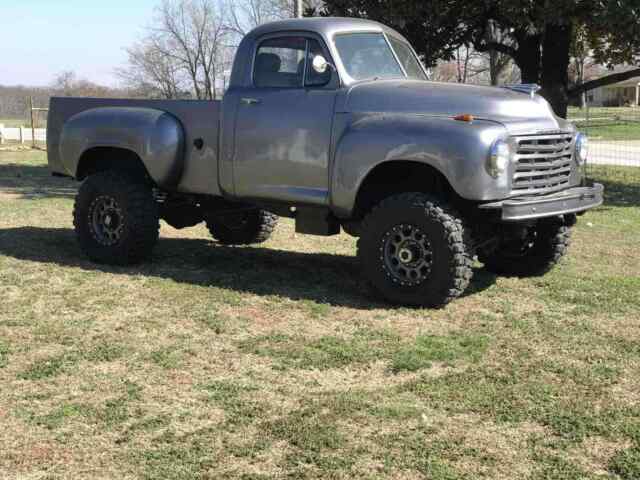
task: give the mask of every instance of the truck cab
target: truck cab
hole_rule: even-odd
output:
[[[544,273],[564,255],[576,216],[602,203],[603,187],[586,183],[587,140],[572,124],[556,116],[533,84],[498,88],[430,82],[412,46],[397,32],[376,22],[342,18],[317,18],[280,21],[258,27],[243,38],[237,52],[228,89],[221,102],[52,98],[49,119],[49,163],[54,174],[67,175],[83,182],[76,203],[74,221],[80,244],[87,255],[98,262],[133,263],[147,258],[158,237],[158,222],[161,218],[179,229],[205,221],[214,239],[230,245],[266,241],[275,226],[277,216],[293,217],[298,232],[329,236],[343,231],[359,237],[358,252],[365,277],[386,300],[403,304],[441,307],[464,292],[471,278],[473,257],[498,274],[533,275]]]

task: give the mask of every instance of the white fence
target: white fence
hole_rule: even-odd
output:
[[[6,127],[0,123],[0,144],[1,144],[7,141],[17,141],[21,143],[31,142],[33,134],[31,128],[22,126],[20,127]],[[45,142],[46,140],[46,128],[36,128],[34,131],[36,141]]]

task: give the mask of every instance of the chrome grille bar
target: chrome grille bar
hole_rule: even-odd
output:
[[[527,135],[513,137],[515,148],[515,169],[512,181],[512,195],[538,194],[558,191],[569,186],[570,178],[574,167],[573,156],[573,148],[574,138],[572,133],[561,133],[557,134]]]

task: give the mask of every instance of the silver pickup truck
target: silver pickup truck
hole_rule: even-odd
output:
[[[115,264],[136,263],[148,257],[158,239],[159,218],[179,229],[205,222],[213,237],[223,244],[247,244],[265,241],[276,226],[277,215],[294,218],[297,232],[319,235],[337,235],[341,229],[359,238],[357,250],[364,276],[384,299],[400,304],[439,307],[462,294],[469,284],[475,255],[490,271],[511,275],[538,275],[550,269],[566,251],[576,215],[603,203],[603,186],[586,184],[584,168],[587,157],[587,139],[569,123],[555,115],[533,85],[496,88],[430,82],[412,47],[399,33],[375,22],[350,19],[325,18],[281,21],[258,27],[242,40],[235,59],[229,87],[222,101],[191,101],[52,98],[48,121],[48,162],[53,173],[82,181],[75,203],[74,223],[81,249],[94,261]]]

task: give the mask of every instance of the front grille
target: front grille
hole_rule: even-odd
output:
[[[573,133],[561,133],[560,134],[530,135],[513,137],[515,144],[515,169],[512,184],[512,195],[533,194],[547,193],[561,190],[569,186],[570,178],[574,166],[573,155]]]

